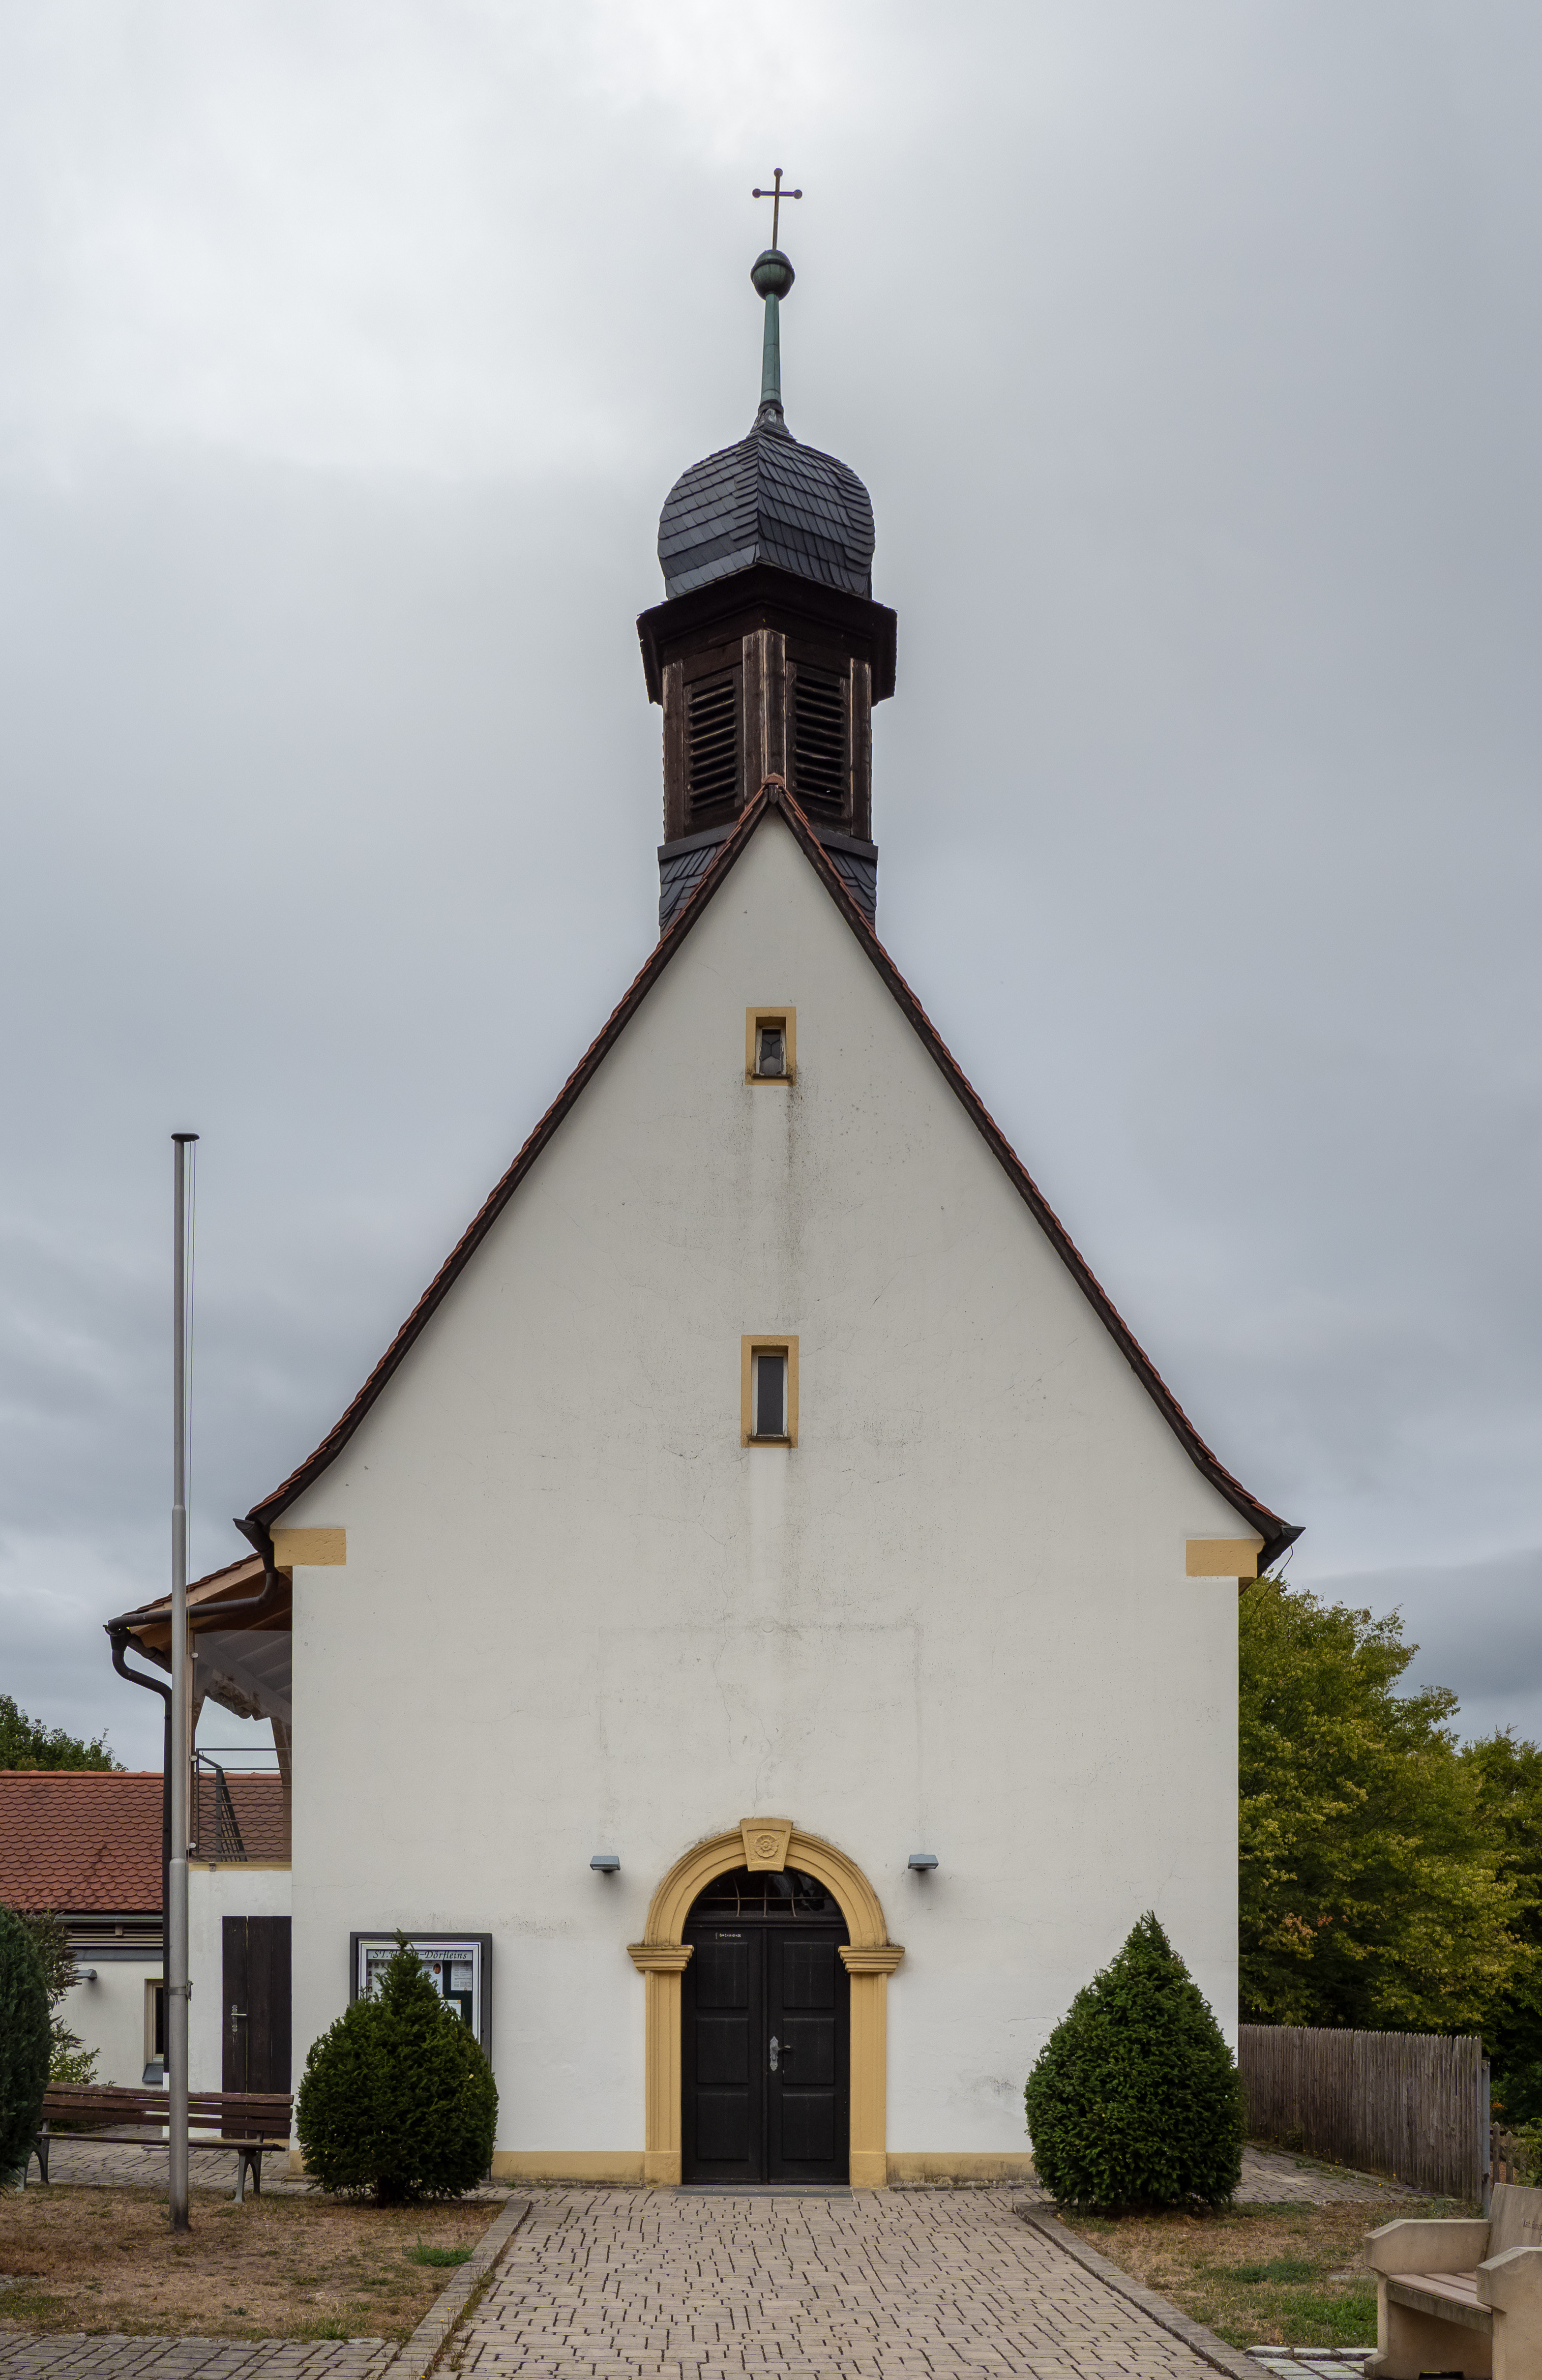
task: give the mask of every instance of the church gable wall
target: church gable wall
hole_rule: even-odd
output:
[[[345,1451],[284,1519],[347,1529],[346,1567],[296,1572],[296,2054],[337,2012],[350,1931],[411,1925],[493,1935],[493,2026],[505,2148],[602,2153],[642,2149],[642,1982],[626,1961],[658,1880],[689,1843],[763,1812],[837,1842],[870,1878],[906,1958],[889,1990],[889,2147],[897,2154],[1021,2152],[1023,2076],[1074,1991],[1153,1903],[1228,2024],[1235,2012],[1235,1582],[1184,1577],[1184,1538],[1243,1535],[1238,1516],[1192,1465],[913,1032],[780,820],[770,817]],[[793,1451],[739,1444],[741,1338],[755,1332],[798,1337],[800,1432]],[[796,1083],[745,1085],[746,1008],[796,1007]],[[941,1862],[923,1881],[905,1864],[922,1849]],[[617,1876],[590,1873],[596,1851],[620,1855]]]

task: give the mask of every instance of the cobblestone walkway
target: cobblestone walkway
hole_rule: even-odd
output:
[[[1022,2191],[858,2192],[848,2198],[704,2198],[657,2192],[554,2192],[538,2197],[476,2316],[451,2350],[451,2365],[474,2380],[517,2373],[534,2380],[700,2380],[773,2373],[779,2380],[943,2380],[1024,2374],[1037,2380],[1215,2380],[1214,2368],[1012,2213]]]
[[[1248,2352],[1269,2380],[1364,2380],[1364,2365],[1375,2350],[1281,2350],[1256,2348]]]
[[[49,2187],[65,2184],[102,2187],[126,2186],[167,2189],[169,2159],[164,2140],[148,2138],[142,2147],[131,2142],[103,2142],[87,2136],[52,2135]],[[235,2152],[192,2147],[189,2152],[189,2187],[217,2189],[234,2194],[237,2163]],[[263,2157],[261,2189],[264,2193],[302,2193],[316,2186],[309,2179],[290,2175],[283,2153]],[[496,2201],[507,2196],[507,2185],[490,2184],[467,2195]],[[35,2155],[28,2168],[28,2188],[43,2187]]]
[[[61,2334],[42,2338],[0,2335],[0,2373],[6,2380],[375,2380],[396,2350],[382,2340],[322,2341],[248,2341]]]
[[[1321,2168],[1285,2153],[1265,2152],[1250,2147],[1244,2150],[1242,2180],[1236,2195],[1238,2204],[1364,2204],[1368,2205],[1407,2198],[1414,2193],[1393,2180],[1343,2170]]]

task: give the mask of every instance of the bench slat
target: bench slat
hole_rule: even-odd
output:
[[[1493,2309],[1476,2297],[1475,2275],[1404,2273],[1397,2276],[1382,2276],[1389,2301],[1486,2335],[1493,2332]]]

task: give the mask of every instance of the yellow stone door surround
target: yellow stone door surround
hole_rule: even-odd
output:
[[[850,2180],[853,2187],[887,2187],[886,2116],[886,1984],[905,1953],[890,1941],[879,1897],[856,1864],[831,1843],[802,1832],[788,1819],[754,1818],[696,1845],[671,1867],[653,1894],[643,1941],[627,1946],[633,1962],[645,1978],[646,2074],[645,2181],[659,2185],[679,2184],[682,2169],[681,1975],[693,1952],[681,1936],[697,1896],[717,1876],[742,1866],[759,1873],[792,1868],[813,1876],[833,1894],[846,1921],[850,1941],[839,1953],[851,1979],[850,2072]]]

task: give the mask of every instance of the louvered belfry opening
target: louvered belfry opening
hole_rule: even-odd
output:
[[[663,839],[659,850],[661,933],[668,930],[712,865],[711,854],[769,779],[789,789],[846,891],[871,922],[876,913],[877,848],[871,841],[872,710],[894,693],[896,614],[872,597],[874,524],[868,491],[848,464],[798,439],[788,425],[780,387],[778,310],[795,277],[784,257],[759,259],[750,278],[766,305],[760,401],[746,435],[694,463],[674,484],[660,516],[657,551],[666,595],[637,619],[649,698],[663,709]]]
[[[799,662],[795,669],[793,691],[792,785],[801,806],[811,815],[844,820],[848,804],[849,774],[848,710],[844,679],[835,674]]]
[[[740,795],[741,764],[737,671],[697,679],[686,686],[686,761],[688,813],[694,819],[722,803],[735,804]]]

